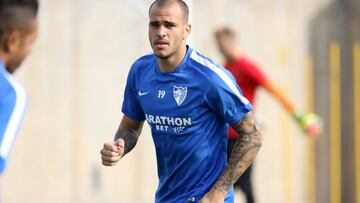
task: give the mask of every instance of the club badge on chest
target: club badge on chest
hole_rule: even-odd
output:
[[[173,88],[173,93],[175,100],[179,107],[185,100],[187,95],[187,87],[177,86],[175,85]]]

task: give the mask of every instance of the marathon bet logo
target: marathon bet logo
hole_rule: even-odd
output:
[[[192,121],[191,117],[184,118],[174,117],[161,116],[151,115],[145,114],[147,122],[158,131],[163,131],[168,132],[170,129],[174,131],[173,132],[177,133],[181,133],[182,132],[188,127],[192,125]]]

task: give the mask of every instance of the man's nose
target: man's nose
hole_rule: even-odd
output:
[[[166,28],[164,26],[160,26],[158,30],[158,36],[164,37],[165,35],[166,37]]]

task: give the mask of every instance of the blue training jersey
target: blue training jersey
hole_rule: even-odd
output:
[[[198,202],[212,187],[227,165],[227,132],[228,124],[234,124],[253,108],[243,96],[232,75],[222,67],[188,47],[186,55],[180,65],[172,72],[161,72],[154,54],[143,56],[134,63],[129,73],[127,82],[122,110],[125,115],[136,121],[146,121],[150,125],[156,152],[159,183],[155,199],[156,203]],[[233,203],[233,189],[231,187],[224,202]]]
[[[4,170],[7,162],[8,156],[12,147],[15,138],[20,125],[21,125],[25,109],[26,103],[26,97],[24,89],[16,82],[10,73],[8,73],[2,61],[0,59],[0,175]]]

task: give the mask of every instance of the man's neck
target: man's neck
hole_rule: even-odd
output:
[[[177,53],[176,53],[172,56],[166,59],[162,59],[158,58],[158,62],[159,66],[161,72],[169,72],[173,71],[177,68],[184,58],[186,54],[187,49],[186,45],[183,45],[178,51]]]
[[[235,49],[237,50],[233,50],[235,51],[225,59],[229,62],[235,62],[242,58],[243,56],[243,54],[241,50],[239,49]]]

